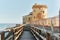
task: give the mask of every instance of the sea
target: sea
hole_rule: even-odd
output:
[[[17,25],[14,23],[0,23],[0,32],[7,28],[15,27]],[[7,34],[9,33],[5,33],[5,37]],[[1,40],[1,33],[0,35],[0,40]]]
[[[15,27],[17,25],[13,23],[0,23],[0,32],[6,29],[7,28]]]
[[[16,26],[16,24],[12,23],[0,23],[0,30],[12,27]]]

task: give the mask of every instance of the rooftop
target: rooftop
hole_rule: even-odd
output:
[[[42,4],[42,5],[35,3],[37,4],[34,4],[32,8],[47,8],[47,6]]]

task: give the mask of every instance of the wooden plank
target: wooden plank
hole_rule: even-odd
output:
[[[1,34],[1,40],[4,40],[4,35],[5,35],[3,31]]]

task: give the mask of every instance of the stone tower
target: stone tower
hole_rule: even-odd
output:
[[[48,17],[47,12],[47,6],[46,5],[42,5],[35,3],[37,4],[33,5],[32,10],[33,8],[33,15],[32,13],[33,17],[33,20],[37,20],[47,18]]]

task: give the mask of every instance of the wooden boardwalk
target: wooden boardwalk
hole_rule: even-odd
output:
[[[23,34],[22,34],[20,39],[18,40],[36,40],[33,35],[32,35],[30,31],[24,31]]]

